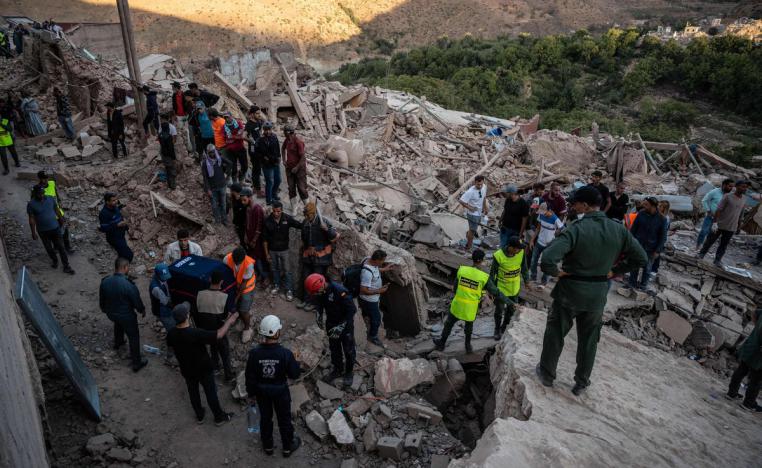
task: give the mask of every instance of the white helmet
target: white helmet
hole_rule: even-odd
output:
[[[261,321],[259,327],[259,331],[260,335],[267,337],[273,337],[282,329],[282,325],[280,320],[277,316],[273,315],[266,315]]]

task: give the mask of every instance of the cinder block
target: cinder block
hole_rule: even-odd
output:
[[[402,459],[403,445],[403,440],[395,437],[382,437],[377,444],[378,455],[382,458],[388,458],[399,461]]]

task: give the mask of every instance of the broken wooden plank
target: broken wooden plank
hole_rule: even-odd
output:
[[[150,196],[167,210],[191,222],[200,226],[204,226],[205,224],[204,220],[197,216],[185,210],[181,206],[165,197],[153,191],[150,191]]]
[[[310,106],[305,104],[299,95],[296,84],[292,79],[282,62],[276,54],[274,57],[279,66],[283,78],[286,83],[286,88],[299,118],[306,129],[313,130],[315,125],[315,117]]]
[[[478,146],[465,142],[456,138],[451,137],[447,135],[438,134],[437,136],[442,139],[451,143],[460,145],[472,152],[475,152],[479,150]]]
[[[697,149],[697,155],[714,163],[737,171],[742,173],[748,176],[752,176],[756,175],[754,171],[744,168],[733,163],[715,154],[704,147],[698,144]]]
[[[655,142],[647,141],[643,141],[643,144],[647,147],[651,149],[658,150],[663,150],[676,151],[680,149],[680,144],[675,143]]]
[[[227,81],[221,73],[215,70],[214,75],[215,77],[230,95],[247,109],[253,105],[252,101],[243,94],[233,85],[228,81]]]
[[[655,159],[651,155],[644,143],[639,133],[636,134],[636,135],[641,147],[643,150],[647,160],[657,173],[657,174],[661,175],[663,172],[656,163]]]
[[[399,134],[395,133],[394,136],[418,156],[423,159],[424,159],[424,155],[418,150],[415,148],[408,142],[399,135]]]
[[[705,177],[705,175],[700,165],[697,161],[693,154],[690,150],[686,143],[685,145],[684,143],[684,147],[692,162],[696,167],[701,175]]]

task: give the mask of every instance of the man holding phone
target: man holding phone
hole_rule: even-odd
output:
[[[379,305],[380,301],[380,296],[388,290],[389,285],[383,285],[381,273],[391,269],[391,265],[385,265],[387,253],[380,249],[373,252],[370,258],[363,263],[363,268],[360,277],[360,292],[358,301],[363,317],[369,319],[370,325],[368,331],[368,340],[378,346],[383,346],[378,336],[378,332],[381,321],[381,314]]]

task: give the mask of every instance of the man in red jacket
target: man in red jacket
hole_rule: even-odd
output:
[[[306,158],[303,140],[295,135],[295,131],[294,127],[290,125],[286,125],[284,131],[285,139],[282,146],[281,152],[285,167],[292,212],[295,212],[297,190],[301,201],[305,204],[308,198],[307,185]]]

